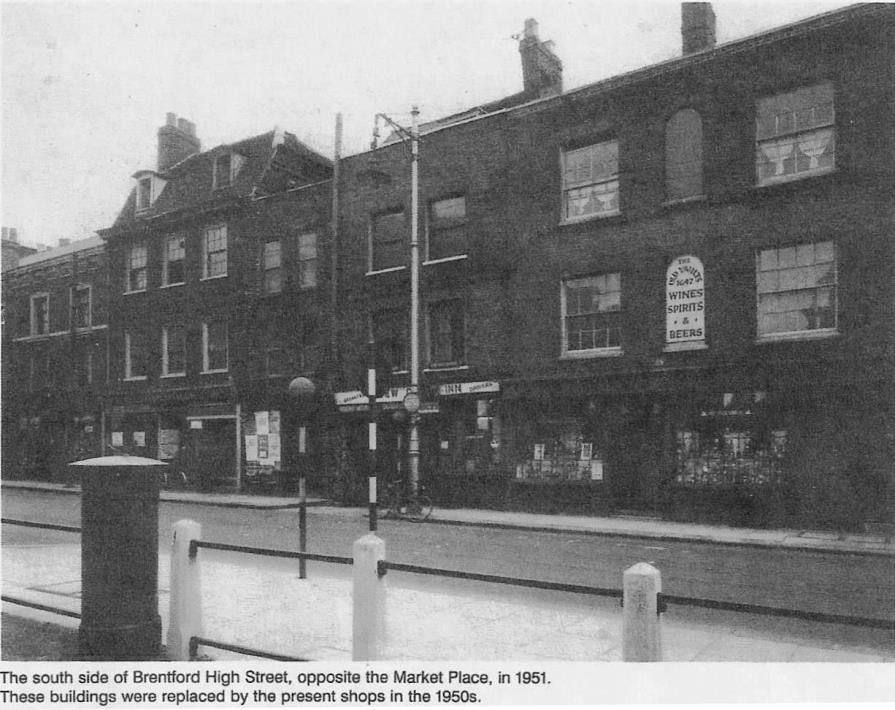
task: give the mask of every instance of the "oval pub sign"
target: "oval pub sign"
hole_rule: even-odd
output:
[[[705,340],[705,290],[703,265],[700,259],[694,256],[682,256],[673,260],[666,271],[666,342],[670,344],[686,342],[701,341]]]

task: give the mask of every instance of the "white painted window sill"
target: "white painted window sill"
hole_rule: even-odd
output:
[[[611,348],[606,348],[586,350],[576,351],[568,351],[561,354],[559,360],[567,360],[588,359],[610,357],[618,357],[624,355],[624,350],[620,347],[615,347]]]
[[[819,329],[820,330],[801,331],[785,333],[778,333],[759,336],[756,340],[756,344],[761,344],[783,342],[804,341],[830,339],[840,336],[838,329]]]

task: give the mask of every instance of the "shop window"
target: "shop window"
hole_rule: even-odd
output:
[[[205,230],[203,237],[203,278],[213,278],[227,275],[228,248],[227,241],[227,225],[218,225]]]
[[[466,199],[462,196],[433,201],[429,207],[427,227],[428,244],[427,257],[429,261],[444,259],[465,255],[467,251],[466,216]]]
[[[73,328],[89,328],[91,325],[92,315],[91,311],[92,295],[92,290],[90,285],[84,284],[80,284],[71,288],[71,323]]]
[[[525,439],[522,460],[516,464],[516,478],[526,480],[579,481],[597,481],[603,479],[603,461],[601,452],[595,448],[594,442],[585,438],[581,422],[575,419],[538,422]]]
[[[146,339],[143,333],[136,332],[125,332],[125,379],[132,380],[147,378],[147,354]]]
[[[666,122],[665,144],[666,200],[671,201],[683,200],[703,195],[703,140],[702,121],[698,112],[688,108],[677,112]]]
[[[810,334],[825,334],[837,332],[837,267],[835,246],[833,242],[818,243],[761,250],[757,257],[757,326],[759,338],[799,337]]]
[[[317,237],[316,233],[307,233],[299,235],[298,250],[298,275],[299,287],[303,289],[312,288],[316,287],[317,283],[318,252]]]
[[[598,217],[610,216],[619,213],[619,188],[618,141],[612,140],[572,150],[564,151],[562,155],[562,180],[563,222],[569,222]]]
[[[677,463],[676,482],[681,485],[714,487],[737,486],[753,487],[779,483],[782,479],[783,462],[787,444],[787,430],[775,427],[763,409],[764,393],[729,394],[703,403],[676,432],[676,447]]]
[[[207,373],[228,371],[228,330],[226,321],[218,320],[203,323],[203,372]]]
[[[147,287],[147,248],[145,244],[139,243],[129,246],[126,253],[126,265],[127,269],[126,278],[126,292],[134,292],[145,291]]]
[[[612,273],[563,281],[561,302],[563,333],[562,355],[570,357],[597,355],[609,351],[620,351],[621,277],[619,273]]]
[[[282,290],[281,247],[281,241],[267,241],[264,246],[263,259],[264,270],[263,273],[263,287],[264,293],[271,294],[278,293]]]
[[[162,332],[163,338],[163,352],[162,375],[167,376],[173,376],[184,375],[186,371],[186,328],[181,325],[173,325],[163,328]]]
[[[170,285],[181,284],[185,282],[185,238],[181,236],[170,236],[165,239],[162,279],[163,285]]]
[[[371,223],[369,268],[372,272],[406,266],[407,254],[407,231],[403,210],[394,210],[373,216]]]
[[[407,371],[409,367],[408,360],[409,326],[408,311],[404,308],[392,308],[378,311],[373,313],[371,327],[376,349],[376,366],[391,372]]]
[[[428,314],[429,356],[429,364],[434,367],[441,366],[455,366],[464,364],[466,359],[465,344],[465,314],[463,301],[459,299],[452,299],[429,304]]]
[[[833,170],[835,166],[835,123],[833,88],[831,84],[826,83],[781,94],[759,100],[757,108],[756,145],[756,167],[758,184],[763,185],[793,180]]]
[[[50,333],[49,314],[49,294],[44,293],[33,294],[30,298],[30,335],[34,336],[39,335],[44,335]]]

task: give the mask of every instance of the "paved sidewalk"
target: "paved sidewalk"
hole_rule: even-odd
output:
[[[608,662],[621,661],[622,612],[616,599],[421,577],[391,571],[387,578],[387,632],[383,661],[573,661]],[[308,579],[299,579],[297,561],[212,550],[200,550],[204,635],[214,640],[312,660],[339,662],[351,660],[351,586],[350,567],[308,562]],[[662,615],[663,659],[673,661],[807,662],[895,662],[891,632],[733,613],[673,610]],[[55,545],[4,545],[2,559],[3,594],[74,611],[79,610],[81,585],[79,540]],[[159,610],[163,625],[163,643],[168,622],[170,550],[166,540],[159,550]],[[79,621],[4,603],[4,612],[75,627]],[[201,652],[217,660],[251,660],[247,657],[204,647]],[[345,549],[332,552],[349,556],[351,541],[346,541]]]
[[[574,532],[585,534],[633,537],[666,540],[687,540],[720,544],[739,545],[872,555],[895,556],[895,540],[890,536],[849,534],[790,529],[769,530],[665,521],[659,519],[621,516],[606,517],[547,514],[471,509],[436,508],[429,520],[433,523]],[[164,501],[232,507],[255,508],[298,508],[298,497],[176,491],[162,490],[161,497]],[[80,495],[80,488],[40,482],[3,481],[3,488],[45,491]],[[366,515],[365,510],[357,508],[344,508],[328,505],[326,500],[312,497],[308,501],[309,505],[348,515]]]

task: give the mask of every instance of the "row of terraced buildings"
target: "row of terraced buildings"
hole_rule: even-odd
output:
[[[852,528],[892,523],[895,500],[893,397],[893,167],[895,159],[891,5],[856,5],[719,46],[709,3],[683,3],[681,57],[564,92],[561,60],[530,19],[520,40],[524,90],[512,96],[422,125],[420,144],[420,476],[435,504],[572,512],[622,512],[759,525],[802,524]],[[88,240],[25,256],[3,275],[3,476],[65,481],[67,461],[119,450],[150,456],[190,471],[191,485],[207,490],[289,490],[302,467],[312,491],[349,504],[364,501],[368,471],[366,374],[373,340],[378,378],[378,471],[384,479],[405,476],[408,434],[411,176],[407,142],[398,135],[363,153],[330,160],[280,130],[203,151],[193,124],[170,113],[158,133],[158,163],[135,173],[133,190],[115,223]],[[288,386],[298,376],[312,381],[317,394],[299,407]]]

